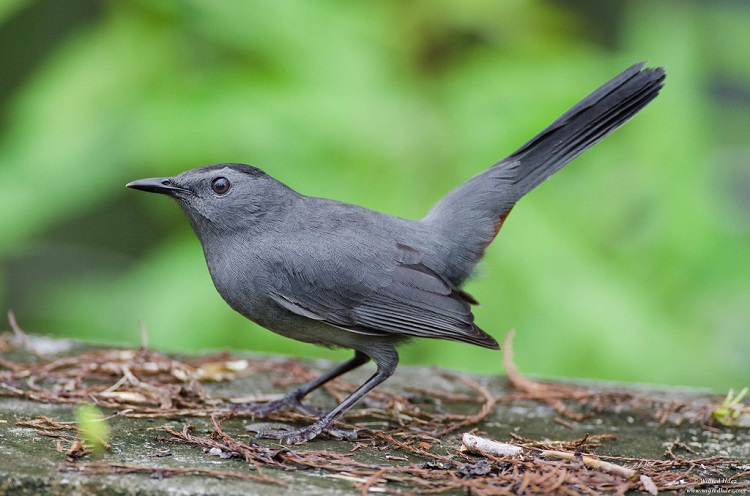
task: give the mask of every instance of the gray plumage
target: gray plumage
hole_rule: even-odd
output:
[[[476,325],[470,306],[477,302],[461,289],[517,200],[630,118],[657,96],[665,78],[663,69],[644,69],[642,64],[633,66],[589,95],[511,155],[457,187],[438,202],[422,220],[407,220],[345,203],[302,195],[254,167],[238,164],[220,164],[196,168],[171,178],[148,179],[129,183],[128,187],[170,195],[176,199],[186,214],[203,247],[208,267],[217,290],[233,309],[262,326],[287,337],[319,345],[354,349],[356,357],[324,376],[291,392],[281,401],[246,408],[261,415],[289,405],[307,411],[298,401],[313,389],[372,358],[377,365],[377,373],[345,401],[309,427],[279,435],[265,433],[289,442],[304,442],[324,431],[345,435],[331,424],[360,398],[394,372],[398,361],[396,346],[414,337],[440,338],[498,350],[498,342]]]

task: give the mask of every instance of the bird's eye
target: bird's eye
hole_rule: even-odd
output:
[[[211,187],[214,192],[219,195],[224,195],[229,191],[230,187],[230,182],[227,178],[223,177],[216,177],[211,183]]]

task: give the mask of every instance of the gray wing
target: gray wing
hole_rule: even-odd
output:
[[[395,244],[391,253],[379,253],[335,252],[299,253],[298,264],[286,258],[284,263],[276,268],[274,278],[276,285],[270,296],[275,302],[291,312],[360,334],[437,338],[463,342],[498,350],[499,344],[490,336],[475,325],[471,307],[476,301],[466,293],[451,285],[421,261],[421,254],[415,249],[402,244]]]

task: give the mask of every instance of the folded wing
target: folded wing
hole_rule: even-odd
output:
[[[417,337],[444,339],[468,343],[492,349],[499,349],[498,342],[474,324],[471,304],[476,302],[471,296],[450,284],[421,262],[419,252],[413,248],[398,244],[398,256],[390,259],[398,261],[387,267],[371,259],[370,264],[381,265],[378,270],[369,271],[362,269],[362,261],[343,260],[334,264],[323,261],[311,264],[296,264],[297,271],[280,270],[275,279],[280,282],[271,294],[275,302],[290,311],[305,317],[326,322],[332,325],[356,333],[371,335],[396,335],[404,338]],[[325,270],[314,270],[321,264],[326,265]]]

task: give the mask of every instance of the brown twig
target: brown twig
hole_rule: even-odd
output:
[[[176,476],[196,475],[223,478],[231,478],[262,483],[275,484],[288,487],[288,483],[273,478],[241,473],[208,469],[197,467],[157,467],[124,463],[106,462],[74,463],[67,462],[61,465],[57,470],[64,471],[73,471],[93,476],[143,474],[153,477],[164,478]]]

